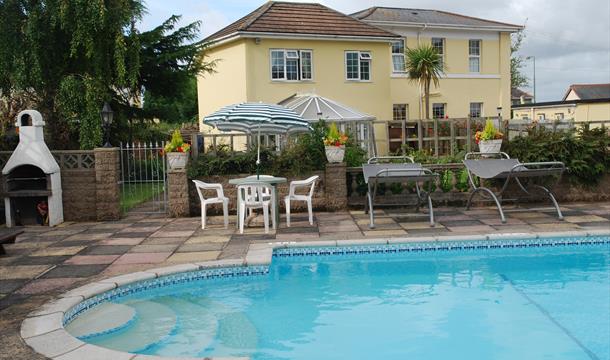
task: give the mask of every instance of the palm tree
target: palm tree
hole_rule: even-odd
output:
[[[416,48],[406,50],[406,63],[405,67],[411,81],[417,81],[424,93],[425,103],[425,113],[426,119],[430,119],[429,113],[430,109],[429,99],[430,95],[430,87],[433,82],[438,88],[440,76],[443,74],[443,63],[441,55],[430,45],[423,45]]]

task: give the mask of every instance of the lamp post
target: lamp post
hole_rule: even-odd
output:
[[[533,62],[533,103],[536,103],[536,65],[535,56],[528,56],[527,55],[526,60],[532,60]]]
[[[108,148],[113,147],[110,143],[110,127],[112,123],[113,119],[113,112],[110,106],[107,102],[105,102],[101,111],[102,128],[104,129],[106,141],[103,147]]]

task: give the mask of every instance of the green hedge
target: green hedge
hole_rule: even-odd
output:
[[[279,154],[267,148],[261,148],[261,174],[268,174],[292,176],[298,176],[307,175],[314,171],[324,170],[326,161],[323,139],[328,128],[323,120],[313,125],[313,131],[298,137],[297,141],[291,144]],[[219,175],[256,174],[257,147],[253,146],[245,152],[232,153],[227,146],[219,146],[216,152],[210,152],[200,155],[198,159],[189,166],[189,177],[194,178],[202,176]],[[348,166],[360,166],[366,159],[366,152],[353,142],[347,142],[345,160]]]
[[[511,139],[509,143],[505,144],[504,151],[514,158],[518,158],[521,162],[562,161],[568,168],[569,180],[586,185],[595,185],[610,169],[610,154],[608,150],[610,143],[610,137],[605,127],[589,129],[588,125],[584,124],[577,129],[560,131],[547,130],[543,127],[532,127],[526,135]]]

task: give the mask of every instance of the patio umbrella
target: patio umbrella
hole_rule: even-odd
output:
[[[260,158],[260,133],[273,134],[292,134],[311,131],[311,127],[304,119],[295,112],[280,105],[260,103],[240,103],[227,106],[204,118],[204,123],[213,126],[219,130],[224,131],[236,131],[251,134],[255,131],[258,131],[257,152],[257,175],[259,174]]]

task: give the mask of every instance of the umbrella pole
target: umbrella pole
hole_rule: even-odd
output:
[[[259,123],[258,129],[258,133],[257,142],[258,146],[257,153],[256,170],[257,176],[257,180],[260,180],[260,125]]]

